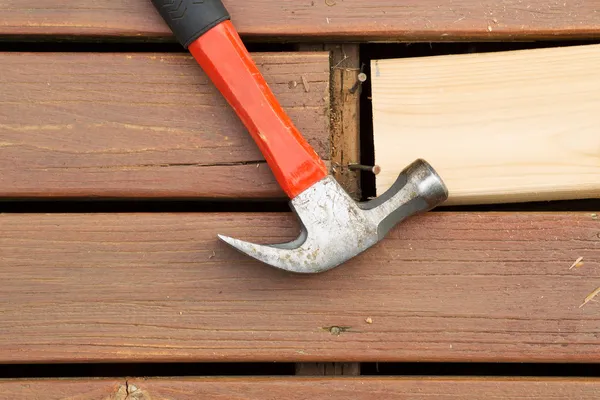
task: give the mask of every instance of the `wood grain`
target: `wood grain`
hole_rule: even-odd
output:
[[[332,174],[353,198],[357,200],[361,200],[360,174],[347,168],[349,164],[360,162],[360,97],[361,89],[351,94],[350,90],[356,82],[360,69],[359,44],[340,43],[336,44],[303,43],[298,45],[299,51],[330,51],[331,72],[330,123],[332,140],[331,153]]]
[[[371,378],[321,379],[291,378],[228,379],[213,379],[131,380],[130,384],[135,386],[140,396],[139,400],[196,400],[200,395],[204,399],[240,398],[249,399],[264,399],[267,392],[269,398],[284,398],[292,400],[331,398],[374,399],[399,399],[408,398],[418,400],[441,399],[456,400],[490,398],[499,399],[534,399],[545,400],[551,398],[593,400],[597,399],[600,382],[596,379],[504,379],[500,378],[482,379],[438,378],[427,379],[409,378]]]
[[[231,108],[191,57],[183,54],[0,53],[0,197],[213,197],[284,197],[257,147]],[[253,55],[277,97],[297,126],[324,159],[329,160],[329,58],[326,52],[314,53],[286,53]],[[310,92],[292,82],[301,82],[303,76],[310,84]]]
[[[108,380],[0,380],[0,400],[11,400],[22,398],[41,398],[49,400],[69,399],[110,400],[195,400],[200,398],[204,400],[231,399],[271,399],[284,398],[292,400],[301,400],[309,398],[350,398],[360,400],[377,398],[382,400],[403,398],[420,399],[460,400],[486,398],[503,399],[535,399],[544,400],[552,398],[588,400],[595,400],[600,389],[599,379],[555,378],[400,378],[393,377],[375,378],[246,378],[156,378],[148,379],[134,378],[120,382]]]
[[[398,3],[394,0],[333,0],[329,1],[265,0],[223,0],[232,15],[233,22],[245,37],[252,38],[288,39],[301,37],[304,42],[310,37],[319,38],[357,40],[407,40],[411,41],[472,40],[575,38],[598,37],[600,30],[600,0],[555,1],[533,0],[526,2],[519,0],[467,0],[459,1],[429,0]],[[121,38],[171,38],[170,32],[148,0],[108,0],[100,2],[93,0],[0,0],[0,9],[4,10],[6,16],[0,23],[0,35],[56,35],[111,36]]]
[[[331,113],[332,141],[333,145],[331,151],[332,155],[333,175],[355,200],[361,200],[360,174],[347,168],[349,164],[360,163],[360,90],[350,94],[350,90],[357,81],[360,70],[360,55],[359,46],[338,44],[325,46],[331,51],[332,76],[332,94],[331,98],[332,108]]]
[[[598,362],[600,307],[595,301],[580,307],[586,297],[600,285],[600,219],[593,213],[445,213],[437,212],[410,219],[392,231],[383,242],[339,268],[320,275],[292,275],[255,262],[217,241],[217,232],[260,243],[274,243],[291,239],[298,233],[297,221],[290,214],[0,214],[0,362],[108,362],[233,361],[330,362],[384,361]],[[584,266],[568,270],[577,258],[583,257]]]
[[[450,196],[447,204],[471,204],[591,198],[600,196],[600,107],[600,45],[580,46],[483,54],[457,55],[408,59],[376,60],[372,61],[375,157],[383,172],[377,178],[377,192],[382,193],[391,186],[403,168],[417,158],[424,158],[430,162],[448,185]]]
[[[0,380],[0,400],[31,399],[58,400],[126,400],[128,395],[125,379],[118,381],[114,379],[16,379],[12,380]]]

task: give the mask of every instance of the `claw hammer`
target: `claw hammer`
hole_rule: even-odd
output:
[[[221,235],[219,238],[241,252],[271,266],[296,273],[320,273],[336,267],[363,252],[384,238],[395,225],[410,216],[429,211],[448,199],[448,191],[440,176],[425,160],[418,159],[404,169],[390,189],[375,199],[365,202],[355,202],[328,172],[325,164],[300,133],[277,100],[249,54],[231,21],[230,16],[221,0],[151,0],[183,47],[188,50],[237,114],[258,146],[279,184],[290,199],[290,205],[301,223],[301,232],[297,239],[287,243],[268,245],[255,244]]]

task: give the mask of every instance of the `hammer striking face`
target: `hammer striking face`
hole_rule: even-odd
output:
[[[443,181],[425,160],[417,160],[402,172],[393,186],[377,199],[363,203],[356,203],[327,172],[325,164],[296,128],[271,91],[230,21],[230,16],[220,0],[151,0],[182,45],[188,49],[243,122],[264,156],[276,179],[291,200],[291,206],[302,223],[301,233],[297,239],[289,243],[270,245],[258,245],[223,236],[218,237],[238,250],[271,266],[298,273],[320,273],[335,267],[366,250],[383,238],[392,227],[409,216],[430,210],[447,199],[448,193]]]

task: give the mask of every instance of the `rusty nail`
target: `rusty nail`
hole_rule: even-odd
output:
[[[358,74],[356,83],[354,85],[350,90],[350,93],[353,94],[358,90],[367,79],[368,78],[366,74],[363,72],[362,72]]]

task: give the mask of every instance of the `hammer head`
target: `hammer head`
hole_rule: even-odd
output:
[[[259,245],[220,235],[219,238],[243,253],[276,268],[298,273],[319,273],[332,269],[366,250],[385,237],[388,232],[398,223],[410,216],[428,211],[445,201],[448,197],[448,191],[442,180],[430,165],[425,160],[417,160],[402,171],[393,186],[381,196],[368,202],[356,203],[344,190],[333,177],[328,176],[303,192],[291,201],[291,206],[301,222],[301,232],[298,238],[288,243],[269,245]]]

